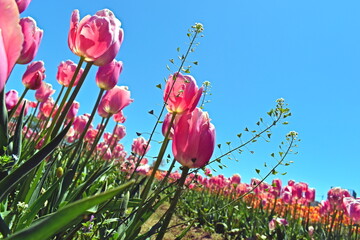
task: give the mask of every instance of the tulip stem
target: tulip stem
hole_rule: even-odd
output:
[[[165,218],[161,228],[156,238],[156,240],[160,240],[163,239],[164,236],[171,219],[174,212],[179,199],[188,173],[190,168],[183,166],[182,173],[180,180],[178,184],[177,189],[173,198],[170,205],[169,209],[167,210]]]
[[[24,98],[29,89],[30,88],[25,88],[25,89],[22,94],[15,106],[14,109],[13,107],[9,114],[8,118],[10,121],[12,117],[16,111],[16,110],[19,106]]]

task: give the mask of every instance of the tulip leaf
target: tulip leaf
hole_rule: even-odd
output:
[[[48,239],[52,236],[60,231],[70,224],[72,224],[72,221],[80,217],[85,212],[92,207],[102,203],[109,199],[110,199],[125,190],[132,185],[136,181],[132,180],[118,187],[100,194],[88,197],[89,198],[82,199],[67,205],[56,212],[50,215],[46,218],[44,220],[40,221],[26,229],[22,230],[7,238],[7,240],[21,240],[44,239]]]
[[[3,179],[0,183],[0,189],[2,190],[0,194],[0,202],[2,201],[19,181],[25,177],[26,177],[29,172],[40,164],[44,158],[45,158],[55,149],[65,136],[67,132],[70,128],[72,124],[72,121],[68,126],[57,135],[50,143],[45,146],[10,174]]]
[[[0,105],[0,155],[3,155],[4,153],[4,148],[6,148],[8,144],[8,116],[7,109],[5,103],[5,90],[3,89],[0,93],[0,100],[1,98]]]
[[[12,165],[14,165],[16,160],[20,159],[21,151],[22,135],[23,123],[23,119],[26,103],[27,105],[26,101],[25,101],[22,107],[19,117],[18,116],[15,132],[13,138],[13,145],[12,154],[13,156],[17,156],[17,159],[13,157],[14,161],[13,160]]]

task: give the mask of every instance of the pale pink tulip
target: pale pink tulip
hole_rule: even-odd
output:
[[[34,62],[33,62],[28,65],[26,70],[22,78],[22,82],[25,87],[34,90],[36,90],[40,88],[42,84],[42,82],[45,78],[46,77],[45,72],[44,62],[42,61],[36,61]]]
[[[202,167],[206,165],[210,159],[214,150],[215,142],[215,129],[214,125],[210,123],[210,120],[207,113],[202,111],[200,108],[197,108],[193,111],[184,113],[179,119],[175,127],[172,145],[172,149],[175,159],[184,166],[191,168],[195,168]]]
[[[27,64],[33,60],[36,55],[43,36],[43,30],[37,27],[36,21],[32,18],[31,17],[28,17],[20,19],[20,25],[21,25],[24,38],[22,49],[20,56],[17,60],[18,65],[19,64]]]
[[[199,89],[194,78],[189,75],[182,75],[180,72],[174,75],[170,75],[166,83],[163,98],[166,103],[166,107],[170,113],[182,113],[188,110],[193,111],[197,105],[202,93],[203,89],[201,88]]]
[[[76,133],[82,133],[84,130],[86,125],[89,120],[90,116],[90,114],[85,114],[75,117],[75,119],[73,123],[73,126]]]
[[[23,41],[23,36],[19,22],[19,12],[17,4],[14,0],[0,0],[0,93],[4,88],[5,84],[18,58],[19,58],[22,47]]]
[[[66,116],[66,119],[69,120],[74,119],[76,115],[78,112],[80,105],[80,103],[76,101],[75,100],[72,104],[68,113]]]
[[[95,65],[100,66],[106,65],[114,59],[118,52],[122,43],[124,34],[121,28],[121,23],[110,10],[106,9],[99,11],[93,16],[87,15],[79,22],[80,18],[78,10],[74,10],[71,17],[69,34],[68,37],[68,41],[69,47],[73,53],[79,56],[84,57],[86,62],[94,62]]]
[[[120,123],[124,123],[126,121],[126,117],[124,116],[122,111],[119,112],[113,115],[113,118],[115,122]]]

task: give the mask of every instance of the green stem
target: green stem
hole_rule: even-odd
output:
[[[176,113],[173,113],[172,116],[169,126],[165,135],[164,140],[161,146],[161,148],[157,157],[157,159],[152,170],[152,173],[149,179],[146,184],[144,189],[141,195],[142,201],[141,203],[143,203],[146,199],[149,193],[152,183],[153,183],[156,172],[158,169],[161,163],[166,150],[168,144],[170,139],[169,138],[172,126],[176,116]]]
[[[183,167],[182,174],[176,191],[174,197],[171,202],[171,204],[167,212],[166,211],[166,216],[163,223],[161,228],[156,238],[156,240],[162,240],[164,236],[171,219],[172,216],[175,210],[176,206],[181,194],[183,186],[185,182],[189,169],[188,167]]]
[[[69,86],[59,107],[59,109],[56,114],[53,120],[53,123],[49,129],[48,137],[50,135],[51,135],[51,139],[55,137],[61,126],[68,112],[84,81],[90,69],[93,64],[93,62],[88,62],[86,66],[84,71],[81,76],[78,83],[75,88],[65,106],[65,103],[70,93],[72,87],[80,70],[82,64],[85,58],[81,57],[72,79]]]

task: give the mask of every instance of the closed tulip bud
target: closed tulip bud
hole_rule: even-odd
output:
[[[63,176],[64,171],[62,167],[58,167],[56,170],[56,176],[59,178]]]
[[[22,13],[27,8],[31,1],[32,0],[15,0],[16,3],[18,7],[19,13]]]
[[[64,62],[62,61],[58,67],[56,78],[59,83],[64,86],[67,87],[69,86],[73,76],[77,67],[77,64],[70,60],[68,60]],[[79,71],[79,72],[74,82],[73,86],[76,86],[84,70],[81,67]]]
[[[0,3],[0,67],[0,92],[2,91],[9,76],[18,58],[19,58],[22,47],[23,41],[23,36],[19,22],[19,11],[17,6],[14,0],[1,0]]]
[[[43,36],[43,30],[37,27],[36,22],[33,18],[29,17],[24,18],[20,19],[20,25],[21,25],[24,38],[23,47],[19,58],[17,59],[17,63],[22,64],[27,64],[33,60],[36,55]]]
[[[191,112],[189,111],[183,114],[179,119],[175,127],[173,136],[172,149],[175,158],[178,162],[184,166],[191,168],[195,168],[202,167],[206,165],[210,159],[214,150],[215,142],[215,129],[214,125],[210,123],[210,120],[207,113],[202,111],[200,108],[196,108]]]
[[[47,100],[53,93],[54,95],[55,90],[53,90],[52,85],[48,83],[42,82],[41,87],[37,89],[35,93],[35,97],[39,102],[43,102]]]
[[[105,90],[109,90],[113,88],[117,84],[120,73],[121,74],[123,66],[123,62],[114,60],[113,61],[106,65],[102,66],[99,67],[96,76],[96,83],[98,87]]]
[[[44,62],[42,61],[35,61],[28,65],[26,70],[22,78],[22,82],[25,87],[34,90],[36,90],[40,88],[42,84],[42,82],[45,78],[46,77],[45,72]]]
[[[7,92],[5,96],[5,102],[7,110],[9,111],[14,108],[19,100],[18,93],[16,90],[11,90]]]
[[[189,75],[182,75],[180,72],[174,75],[170,75],[166,83],[163,97],[167,104],[166,106],[169,112],[174,113],[182,113],[188,110],[193,111],[197,105],[202,93],[203,89],[201,88],[199,89],[194,78]]]
[[[130,98],[130,91],[128,91],[127,87],[123,86],[115,86],[115,87],[107,91],[103,97],[102,98],[99,104],[98,111],[99,114],[104,117],[104,113],[108,113],[106,117],[108,117],[119,112],[125,107],[129,105],[129,104],[134,101]]]
[[[93,16],[87,15],[80,21],[79,10],[74,10],[71,17],[69,34],[68,37],[68,43],[69,47],[73,53],[81,57],[84,57],[86,62],[94,62],[95,65],[100,66],[106,65],[114,59],[118,52],[122,43],[124,34],[121,28],[121,23],[110,10],[106,9],[99,11]]]

